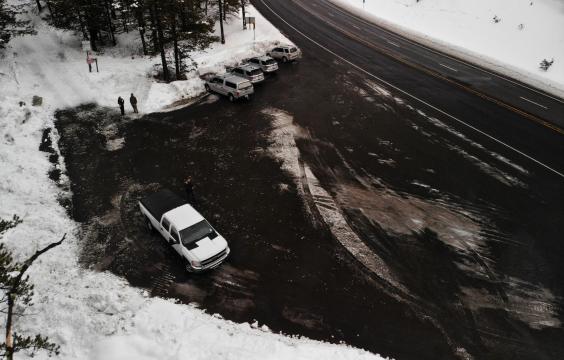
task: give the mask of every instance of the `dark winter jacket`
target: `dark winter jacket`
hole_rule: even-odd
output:
[[[124,105],[124,99],[122,97],[118,97],[118,105],[121,107],[125,106]]]
[[[137,104],[137,100],[135,96],[131,95],[130,99],[130,103],[133,105]]]

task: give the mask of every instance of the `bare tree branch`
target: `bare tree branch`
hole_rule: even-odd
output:
[[[29,258],[24,262],[17,275],[11,285],[11,287],[6,294],[8,301],[8,310],[6,324],[6,338],[5,342],[6,352],[6,356],[9,360],[13,359],[13,354],[17,349],[12,328],[13,326],[13,307],[14,309],[16,295],[21,291],[22,283],[23,280],[23,288],[29,291],[33,287],[26,284],[28,277],[23,278],[25,273],[33,263],[38,258],[43,254],[61,244],[66,239],[66,234],[64,234],[60,241],[50,244],[42,249],[37,251]],[[29,303],[29,296],[23,300]]]

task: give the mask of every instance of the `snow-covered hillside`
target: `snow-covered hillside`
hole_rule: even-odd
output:
[[[155,82],[149,75],[158,59],[139,57],[134,33],[121,37],[119,46],[99,56],[100,73],[88,73],[84,53],[80,51],[80,39],[70,33],[56,30],[46,25],[38,18],[34,18],[38,35],[14,38],[0,63],[0,217],[6,219],[17,213],[25,222],[12,230],[2,239],[20,261],[29,257],[33,252],[67,233],[67,240],[60,246],[36,261],[28,273],[35,288],[34,306],[28,309],[27,315],[16,319],[16,331],[28,335],[40,333],[62,346],[60,359],[122,360],[181,359],[382,359],[378,356],[343,345],[336,345],[275,334],[257,324],[238,324],[207,314],[198,308],[148,296],[143,290],[130,287],[126,281],[108,273],[101,273],[81,268],[78,263],[80,243],[77,224],[70,219],[57,200],[60,195],[69,196],[46,176],[52,166],[45,153],[39,150],[43,129],[53,127],[53,113],[58,108],[88,102],[117,107],[117,95],[126,97],[132,92],[137,95],[143,112],[157,110],[182,98],[196,95],[204,89],[197,73],[192,73],[189,80],[167,84]],[[193,55],[202,72],[221,69],[223,65],[260,52],[277,41],[288,41],[254,9],[249,7],[248,11],[257,18],[257,42],[253,42],[253,31],[242,31],[240,21],[233,21],[226,27],[227,45],[216,44],[208,51]],[[43,97],[43,106],[32,106],[33,95]],[[67,180],[63,177],[61,181],[63,189]],[[45,352],[35,358],[47,358]],[[27,358],[22,354],[18,354],[19,359]]]
[[[525,82],[564,98],[564,1],[560,0],[395,0],[330,0],[387,27],[400,32],[421,42],[456,56],[462,57],[486,67]],[[544,59],[555,61],[547,71],[541,70],[539,66]]]

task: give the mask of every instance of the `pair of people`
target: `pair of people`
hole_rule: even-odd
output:
[[[137,104],[137,99],[132,92],[130,98],[130,103],[133,109],[134,113],[138,113]],[[121,115],[125,115],[124,103],[125,103],[123,98],[120,95],[118,98],[118,104],[120,108],[121,112]]]

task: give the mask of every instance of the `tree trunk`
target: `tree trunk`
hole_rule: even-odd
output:
[[[143,18],[143,13],[140,11],[138,15],[138,26],[141,40],[142,44],[143,54],[146,55],[147,55],[147,48],[146,41],[144,36],[145,32],[145,24]]]
[[[8,296],[8,307],[7,311],[6,330],[6,337],[5,342],[6,346],[6,350],[5,352],[7,360],[13,360],[14,348],[12,328],[13,328],[13,314],[14,300],[14,296],[10,293]]]
[[[176,17],[174,16],[173,15],[171,24],[172,28],[172,32],[174,49],[175,69],[175,76],[176,80],[180,80],[181,75],[180,68],[180,56],[179,52],[177,35],[176,26],[177,26],[176,21]]]
[[[78,17],[81,29],[82,34],[84,39],[88,39],[88,33],[87,33],[85,25],[79,8],[78,13]]]
[[[89,28],[88,30],[89,34],[89,38],[91,46],[92,51],[97,51],[96,41],[97,39],[97,29],[93,28]]]
[[[106,11],[106,15],[108,24],[108,26],[110,33],[110,38],[112,42],[112,43],[115,47],[117,43],[115,37],[114,32],[111,15],[111,5],[107,0],[105,2]]]
[[[243,25],[243,29],[245,30],[247,29],[246,20],[245,8],[246,4],[245,0],[241,0],[242,13]]]
[[[219,11],[220,28],[221,38],[221,43],[224,44],[225,44],[225,40],[223,22],[223,11],[222,0],[220,0],[218,1]]]
[[[151,27],[152,31],[151,36],[153,44],[153,54],[155,54],[159,51],[158,42],[158,37],[156,27],[155,6],[156,5],[151,5],[150,8]]]
[[[37,8],[38,6],[38,11],[41,12],[42,10],[42,6],[40,2],[40,0],[36,0]]]
[[[158,39],[158,45],[161,56],[161,58],[163,69],[163,79],[168,83],[170,78],[166,59],[166,55],[164,47],[164,36],[161,21],[160,14],[156,5],[153,5],[155,14],[156,20]]]

